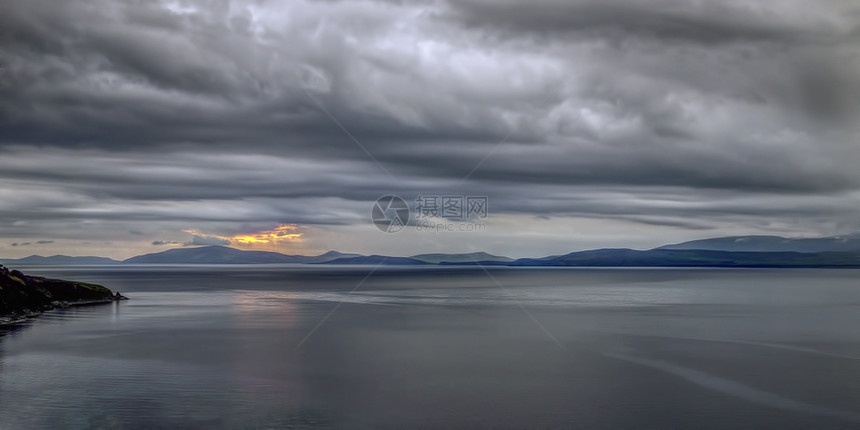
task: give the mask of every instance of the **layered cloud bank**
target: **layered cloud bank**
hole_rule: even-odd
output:
[[[65,2],[0,0],[0,231],[0,251],[11,256],[30,254],[37,247],[69,253],[109,249],[121,257],[191,242],[263,237],[283,225],[297,226],[293,240],[276,240],[278,249],[309,253],[334,248],[369,253],[484,250],[513,255],[557,253],[604,245],[649,246],[670,241],[725,234],[770,233],[789,235],[833,234],[860,230],[860,9],[853,1],[560,1],[367,1]],[[479,234],[381,234],[369,220],[370,203],[385,193],[412,199],[423,193],[487,196],[490,206],[489,229]],[[246,247],[272,247],[273,243],[247,240]]]

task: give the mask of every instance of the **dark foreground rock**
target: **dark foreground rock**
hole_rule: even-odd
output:
[[[79,282],[60,280],[26,275],[16,270],[10,270],[0,264],[0,324],[35,315],[45,311],[75,305],[106,303],[127,299],[103,286]]]

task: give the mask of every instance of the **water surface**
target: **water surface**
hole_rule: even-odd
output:
[[[368,277],[370,267],[275,266],[24,267],[29,273],[103,284],[132,298],[128,302],[55,311],[16,326],[0,329],[0,428],[657,428],[860,428],[860,271],[796,269],[582,269],[492,268],[488,274],[478,268],[381,268]]]

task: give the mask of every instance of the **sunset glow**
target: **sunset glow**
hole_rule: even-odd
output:
[[[298,226],[294,224],[282,224],[271,230],[265,230],[247,234],[239,234],[231,236],[226,236],[211,234],[206,234],[197,229],[187,229],[183,231],[196,237],[200,237],[208,239],[215,239],[223,241],[225,245],[249,245],[251,246],[259,244],[266,245],[276,245],[282,242],[294,241],[300,239],[304,233],[297,232]]]
[[[272,230],[258,232],[248,235],[237,235],[226,239],[232,242],[243,244],[267,243],[274,243],[282,241],[289,241],[297,239],[301,237],[302,233],[295,232],[297,226],[293,224],[283,224]]]

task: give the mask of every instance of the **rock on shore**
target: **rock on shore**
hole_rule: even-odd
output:
[[[69,281],[26,275],[16,270],[12,270],[0,265],[0,324],[35,315],[45,311],[74,305],[106,303],[126,298],[103,286],[81,282]]]

